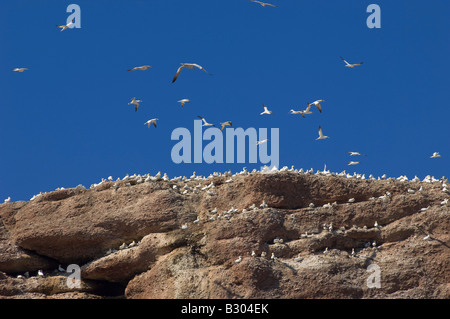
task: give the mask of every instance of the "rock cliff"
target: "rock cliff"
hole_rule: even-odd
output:
[[[185,180],[138,176],[115,181],[104,181],[87,189],[80,187],[58,190],[43,194],[28,202],[13,202],[0,204],[0,298],[450,298],[449,244],[450,196],[445,186],[446,180],[373,179],[323,172],[316,173],[285,170],[268,173],[215,174],[209,178],[193,177]],[[80,286],[70,289],[67,280],[73,274],[65,271],[67,265],[78,265],[80,270]]]

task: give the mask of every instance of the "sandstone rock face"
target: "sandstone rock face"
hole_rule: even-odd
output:
[[[269,174],[251,173],[184,180],[156,180],[141,183],[138,177],[118,182],[104,182],[90,189],[77,188],[53,191],[28,202],[5,203],[0,205],[0,298],[402,298],[450,298],[449,239],[450,203],[442,202],[450,196],[442,188],[449,181],[421,182],[351,178],[328,173],[314,174],[286,170]],[[81,287],[69,288],[66,282],[71,273],[56,269],[60,264],[64,268],[71,264],[79,265]],[[44,276],[37,276],[37,270],[43,270]]]

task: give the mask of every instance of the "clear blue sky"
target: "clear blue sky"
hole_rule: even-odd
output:
[[[34,194],[83,184],[88,187],[111,175],[115,178],[131,174],[166,172],[169,177],[222,171],[260,168],[262,164],[173,164],[170,151],[176,143],[169,138],[176,127],[185,127],[192,131],[198,114],[216,124],[230,119],[236,127],[280,128],[280,166],[323,169],[325,163],[330,171],[393,176],[424,177],[429,174],[438,177],[450,175],[450,109],[449,105],[450,37],[450,2],[446,0],[377,0],[365,1],[343,0],[311,1],[287,0],[266,0],[279,7],[262,7],[247,0],[213,0],[115,1],[93,0],[50,1],[19,0],[0,2],[0,203],[10,195],[13,201],[30,199]],[[62,31],[55,24],[64,24],[69,14],[65,10],[71,2],[81,6],[81,28]],[[368,29],[366,8],[371,2],[381,6],[381,29]],[[307,102],[324,99],[322,115],[317,110],[306,118],[288,114],[290,109],[304,109]],[[184,70],[173,85],[172,78],[181,62],[199,63],[214,75],[209,76],[199,70]],[[348,166],[347,162],[354,159],[346,151],[357,151],[366,154],[357,166]],[[340,55],[352,62],[364,61],[363,65],[354,69],[345,68]],[[146,64],[154,66],[149,71],[126,72],[129,68]],[[137,113],[128,103],[133,96],[143,100]],[[315,141],[319,124],[331,139]],[[159,118],[158,127],[147,128],[143,123],[154,117]],[[259,116],[265,103],[274,113],[269,116]],[[29,71],[22,73],[11,72],[14,67],[29,67]],[[182,108],[176,100],[190,98],[191,103]],[[442,158],[430,159],[432,152],[441,152]]]

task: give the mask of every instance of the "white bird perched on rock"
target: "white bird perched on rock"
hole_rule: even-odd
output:
[[[273,7],[277,7],[278,6],[269,3],[265,3],[260,1],[254,0],[249,0],[252,2],[260,4],[262,7],[269,6]]]
[[[354,248],[352,248],[351,256],[354,257],[356,254]]]
[[[188,99],[183,99],[178,101],[181,105],[183,108],[186,103],[190,103],[190,100]]]
[[[356,64],[351,64],[347,62],[344,58],[340,57],[342,61],[343,60],[344,61],[346,65],[345,66],[350,68],[354,68],[355,66],[359,66],[363,64],[365,62],[361,62]]]
[[[29,70],[28,68],[22,67],[20,68],[14,68],[12,71],[16,72],[21,73],[27,70]]]
[[[118,247],[120,248],[118,249],[122,250],[126,248],[127,248],[127,247],[126,243],[124,243]]]
[[[152,66],[148,65],[144,65],[142,66],[134,67],[130,69],[126,70],[128,71],[141,70],[143,71],[146,70],[150,68],[152,68]]]
[[[431,238],[431,236],[429,234],[423,238],[423,240],[427,240]]]
[[[141,101],[143,100],[137,100],[134,96],[131,101],[127,104],[130,105],[135,105],[135,111],[136,113],[139,107],[139,103],[143,102]]]
[[[328,253],[328,248],[327,246],[323,252],[324,255],[327,255]]]
[[[242,260],[242,256],[239,256],[238,259],[235,260],[235,263],[240,263]]]
[[[272,252],[271,256],[271,260],[275,261],[276,259],[277,261],[277,256],[276,258],[273,252]]]
[[[299,262],[303,260],[303,258],[299,256],[297,257],[295,257],[294,260],[295,262]]]
[[[264,200],[263,202],[260,206],[260,208],[267,208],[268,206]]]
[[[129,248],[133,247],[137,245],[135,241],[134,240],[128,245],[128,249]]]
[[[413,194],[416,192],[414,190],[409,188],[407,191],[408,193]]]
[[[315,105],[319,111],[321,113],[322,113],[321,102],[324,102],[324,100],[317,100],[311,103],[308,103],[308,107],[312,106],[310,105]]]
[[[216,126],[213,124],[211,124],[206,121],[203,117],[199,116],[196,116],[202,120],[204,124],[201,126]]]
[[[355,202],[355,198],[351,198],[347,201],[350,203],[351,203]]]
[[[315,139],[317,140],[330,138],[327,136],[323,135],[323,132],[321,126],[319,126],[318,133],[319,133],[319,137],[317,138]]]
[[[76,19],[72,19],[68,24],[64,25],[55,25],[60,28],[61,28],[61,32],[69,28],[72,28],[70,27],[74,24],[74,20]]]
[[[37,275],[41,277],[45,276],[44,275],[43,271],[42,270],[38,270],[38,271]]]
[[[268,110],[267,106],[264,104],[263,105],[264,110],[261,114],[260,112],[260,115],[268,114],[272,114],[272,111]]]
[[[9,203],[11,201],[11,197],[9,197],[5,199],[4,202],[5,203]]]
[[[158,119],[159,118],[155,118],[151,119],[144,123],[145,126],[146,124],[148,127],[149,129],[152,124],[153,124],[155,128],[157,127],[157,123],[156,123]]]
[[[376,228],[381,228],[381,226],[376,222],[378,221],[375,221],[374,226]]]
[[[253,257],[257,256],[256,255],[255,251],[252,250],[251,255]]]
[[[184,230],[188,228],[187,224],[183,224],[181,227],[182,230]]]
[[[173,84],[177,79],[180,74],[180,73],[184,68],[193,69],[197,68],[204,71],[206,73],[210,75],[211,75],[210,73],[206,71],[203,67],[197,64],[193,63],[181,63],[181,66],[178,68],[176,73],[172,81]]]
[[[58,271],[62,272],[66,272],[66,271],[60,264],[58,267]]]
[[[449,200],[450,199],[446,199],[442,201],[441,204],[441,205],[445,205],[448,204]]]
[[[438,153],[440,152],[435,152],[432,154],[433,155],[429,157],[432,158],[437,158],[442,156]]]

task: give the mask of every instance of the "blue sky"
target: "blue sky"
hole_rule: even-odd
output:
[[[381,1],[329,0],[325,1],[267,0],[279,7],[262,7],[247,0],[86,1],[82,0],[60,1],[0,1],[0,201],[11,195],[12,201],[27,200],[37,193],[82,184],[88,187],[111,175],[115,179],[130,174],[166,172],[170,177],[221,171],[260,168],[262,163],[174,164],[171,158],[171,149],[177,143],[170,138],[174,128],[184,127],[192,131],[198,114],[215,124],[229,120],[237,127],[280,128],[280,166],[323,169],[325,163],[330,171],[393,176],[424,177],[429,174],[438,177],[450,175],[449,109],[450,3],[446,0],[421,1],[413,0]],[[81,28],[61,31],[55,24],[65,24],[68,15],[66,8],[73,2],[81,7]],[[305,119],[288,113],[290,109],[304,109],[307,102],[324,99],[322,114],[316,111]],[[381,7],[381,29],[368,29],[366,7],[373,2]],[[183,70],[176,83],[170,83],[181,62],[198,63],[214,75],[209,76],[199,70]],[[355,166],[348,166],[348,150],[368,154]],[[340,56],[354,63],[364,61],[363,65],[354,69],[345,68]],[[149,71],[126,72],[129,68],[146,64],[154,66]],[[128,103],[133,96],[143,100],[137,113]],[[319,124],[331,139],[316,141]],[[143,123],[154,117],[159,118],[158,127],[147,128]],[[271,116],[260,116],[263,102],[274,112]],[[177,101],[188,97],[192,102],[182,109]],[[14,67],[29,67],[29,71],[22,73],[11,72]],[[441,152],[442,158],[430,159],[432,152]]]

